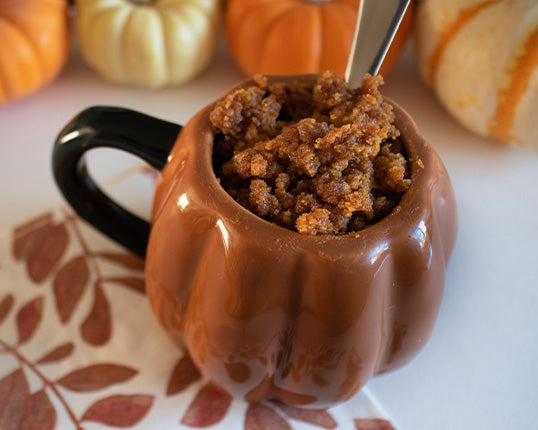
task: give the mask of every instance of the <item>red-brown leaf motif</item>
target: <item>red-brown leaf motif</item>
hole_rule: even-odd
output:
[[[123,253],[105,252],[95,253],[95,256],[100,257],[131,270],[144,271],[144,260],[133,254]]]
[[[245,415],[245,421],[244,430],[291,430],[290,424],[274,410],[263,404],[259,403],[251,403],[249,406]]]
[[[102,364],[97,364],[74,370],[61,378],[56,382],[63,387],[76,392],[87,392],[99,390],[114,384],[125,382],[138,373],[136,370],[126,366],[107,363]]]
[[[327,410],[323,409],[316,410],[314,409],[303,409],[291,406],[281,403],[276,403],[281,410],[290,418],[312,424],[322,428],[332,429],[336,428],[338,424]]]
[[[59,361],[71,355],[74,349],[74,346],[72,342],[68,342],[58,346],[40,358],[35,364],[45,364]]]
[[[4,296],[4,297],[0,302],[0,325],[9,313],[14,303],[14,299],[12,294],[8,294]]]
[[[17,429],[18,425],[23,417],[25,409],[25,404],[29,395],[29,386],[25,375],[21,367],[0,380],[0,429]]]
[[[143,165],[142,167],[141,165],[140,173],[150,177],[150,179],[154,180],[158,180],[157,179],[159,175],[159,171],[156,169],[148,165]]]
[[[184,390],[193,383],[200,379],[201,375],[195,366],[191,358],[187,353],[177,363],[173,370],[167,386],[166,395],[169,396],[176,394]]]
[[[67,248],[69,239],[68,232],[64,224],[59,224],[49,229],[48,233],[44,240],[40,245],[39,248],[30,255],[28,261],[28,272],[31,279],[38,283],[43,282],[51,273],[54,268],[58,264]]]
[[[64,323],[68,322],[75,308],[83,294],[88,284],[90,273],[85,256],[78,256],[71,259],[59,269],[54,278],[53,286],[56,305],[61,322]]]
[[[30,278],[36,283],[41,283],[46,280],[56,265],[58,264],[67,248],[69,240],[67,229],[63,223],[57,224],[53,223],[51,215],[47,214],[16,229],[14,233],[14,239],[12,251],[16,260],[25,260],[27,264],[27,271]]]
[[[145,286],[145,278],[127,277],[112,277],[104,279],[104,281],[109,282],[116,283],[135,291],[144,294],[146,293]]]
[[[44,390],[40,390],[29,397],[26,402],[24,416],[17,430],[54,430],[56,423],[56,412],[48,396]]]
[[[43,308],[43,297],[36,297],[21,307],[17,313],[16,320],[18,336],[18,343],[21,344],[28,340],[33,334],[37,328],[41,320]]]
[[[82,421],[92,421],[101,423],[109,426],[122,427],[131,427],[138,423],[147,413],[151,408],[154,398],[153,396],[136,394],[138,395],[118,395],[105,398],[94,403],[83,415]]]
[[[80,327],[82,338],[88,343],[95,346],[105,344],[110,338],[112,329],[111,322],[110,306],[99,281],[94,286],[94,301],[90,312]]]
[[[13,234],[12,255],[17,260],[26,259],[32,253],[35,248],[42,240],[48,228],[50,228],[53,224],[53,214],[48,212],[33,219],[15,228]]]
[[[374,418],[370,418],[366,419],[355,419],[354,422],[356,430],[395,430],[393,426],[392,426],[390,422],[384,419]]]
[[[213,385],[208,384],[199,391],[189,406],[180,423],[192,427],[206,427],[211,426],[221,421],[226,414],[231,404],[232,400],[230,395],[217,389]]]

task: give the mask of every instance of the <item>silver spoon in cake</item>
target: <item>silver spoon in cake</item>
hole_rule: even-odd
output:
[[[353,88],[360,87],[366,73],[373,75],[377,74],[410,2],[410,0],[360,0],[356,25],[345,74],[345,79],[349,86]]]

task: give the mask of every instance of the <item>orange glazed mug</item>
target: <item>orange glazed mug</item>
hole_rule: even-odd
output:
[[[193,361],[205,377],[233,395],[251,401],[274,399],[305,407],[325,407],[342,402],[354,395],[372,376],[403,366],[422,348],[432,331],[443,293],[446,267],[456,239],[456,208],[453,190],[447,173],[438,155],[424,140],[410,116],[391,100],[392,107],[409,162],[411,185],[393,211],[382,220],[353,235],[303,235],[268,222],[241,206],[223,189],[213,169],[214,132],[208,119],[215,102],[199,112],[183,127],[120,108],[90,108],[73,119],[59,135],[53,152],[53,169],[57,183],[69,203],[85,219],[129,249],[146,258],[146,289],[153,311],[168,334],[191,353]],[[151,225],[126,211],[99,190],[87,172],[83,154],[94,147],[113,147],[131,152],[162,171],[155,190]],[[301,78],[313,83],[318,75],[306,75]],[[270,83],[290,78],[269,77]]]

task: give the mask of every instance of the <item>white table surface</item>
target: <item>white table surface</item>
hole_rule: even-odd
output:
[[[538,154],[525,149],[508,147],[491,140],[475,136],[451,118],[418,76],[410,46],[388,79],[383,91],[411,113],[425,136],[441,155],[452,179],[458,204],[459,231],[455,249],[447,273],[445,294],[437,323],[430,341],[416,359],[403,368],[370,381],[368,386],[394,420],[400,430],[511,429],[538,429],[537,409],[538,400]],[[209,68],[187,85],[159,90],[149,90],[113,85],[104,81],[86,66],[74,51],[63,73],[53,83],[28,97],[0,107],[0,227],[9,227],[62,201],[51,176],[50,155],[54,138],[65,123],[79,111],[90,105],[117,105],[139,110],[167,120],[185,123],[192,114],[244,77],[232,63],[223,44]],[[92,155],[90,167],[98,178],[105,180],[134,162],[132,158],[116,151],[101,150],[101,155]],[[137,190],[131,190],[124,198],[145,213],[149,212],[150,202],[137,200]]]

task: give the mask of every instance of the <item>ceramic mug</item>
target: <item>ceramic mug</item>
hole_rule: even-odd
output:
[[[95,227],[145,259],[146,291],[154,313],[169,335],[188,350],[203,376],[235,396],[251,401],[274,399],[305,407],[326,407],[349,399],[374,375],[398,368],[410,360],[424,345],[432,332],[443,294],[446,267],[456,239],[456,204],[450,180],[439,156],[423,138],[410,116],[395,103],[386,99],[394,107],[395,121],[408,156],[411,184],[394,210],[385,218],[354,235],[304,235],[269,223],[238,204],[221,186],[213,170],[214,133],[208,118],[215,102],[196,113],[184,127],[121,108],[94,107],[80,113],[61,132],[54,147],[53,168],[57,184],[72,208]],[[162,172],[155,189],[151,224],[126,211],[102,192],[88,174],[83,157],[86,151],[99,147],[113,147],[132,153]],[[313,83],[318,75],[307,75],[300,78]],[[270,83],[290,78],[269,77]]]

